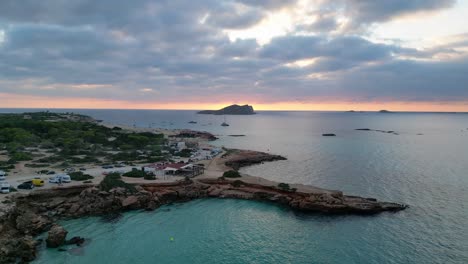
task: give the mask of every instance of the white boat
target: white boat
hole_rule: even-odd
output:
[[[0,170],[0,181],[2,181],[6,179],[6,173],[4,171]]]
[[[4,182],[0,184],[0,193],[6,194],[10,192],[10,187],[11,187],[9,183]]]

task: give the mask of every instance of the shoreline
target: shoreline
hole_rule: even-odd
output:
[[[264,178],[241,174],[239,178],[228,179],[222,177],[224,172],[232,169],[237,170],[242,167],[285,159],[284,157],[256,151],[231,149],[222,153],[206,162],[205,173],[190,180],[180,179],[164,182],[148,181],[132,178],[124,178],[124,181],[134,186],[138,192],[134,193],[119,187],[106,191],[99,189],[97,182],[103,178],[95,178],[92,184],[84,184],[80,182],[66,186],[48,188],[8,195],[8,201],[0,215],[0,245],[2,249],[0,263],[6,263],[10,260],[19,258],[25,261],[30,261],[36,258],[38,242],[34,237],[51,229],[58,220],[91,216],[99,216],[133,210],[154,210],[160,206],[176,202],[184,202],[196,199],[211,198],[221,198],[240,199],[275,203],[296,210],[315,213],[349,215],[347,214],[368,215],[377,214],[386,211],[395,212],[406,209],[408,205],[377,201],[376,199],[345,195],[340,191],[329,190],[301,184],[286,184],[287,188],[280,187],[282,183],[268,180]],[[154,132],[163,133],[167,138],[185,130],[181,129],[174,130],[151,128],[142,128],[120,127],[128,131],[135,132]],[[206,139],[197,139],[202,144],[210,145]],[[108,126],[115,126],[110,124],[101,124]]]

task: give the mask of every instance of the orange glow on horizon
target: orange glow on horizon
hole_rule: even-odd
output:
[[[75,109],[149,109],[172,110],[196,110],[211,109],[216,110],[235,103],[240,104],[248,104],[253,105],[255,110],[262,111],[344,111],[352,110],[359,111],[378,111],[384,109],[392,111],[438,112],[468,112],[468,101],[450,102],[398,102],[394,101],[378,102],[352,102],[326,101],[302,103],[294,102],[287,102],[267,103],[253,100],[248,102],[243,102],[221,101],[216,103],[176,102],[159,103],[145,102],[137,102],[118,100],[110,100],[91,98],[73,98],[20,95],[0,93],[1,102],[0,108],[52,108]]]

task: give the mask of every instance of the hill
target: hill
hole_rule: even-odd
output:
[[[198,114],[204,114],[223,115],[251,115],[256,114],[252,106],[246,105],[240,106],[235,104],[235,105],[228,106],[219,110],[206,110],[198,112]]]

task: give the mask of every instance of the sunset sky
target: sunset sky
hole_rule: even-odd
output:
[[[0,108],[121,108],[156,109],[216,109],[232,103],[251,104],[258,110],[373,110],[387,109],[397,111],[468,111],[468,1],[440,0],[234,0],[134,0],[97,1],[93,0],[0,0]]]

